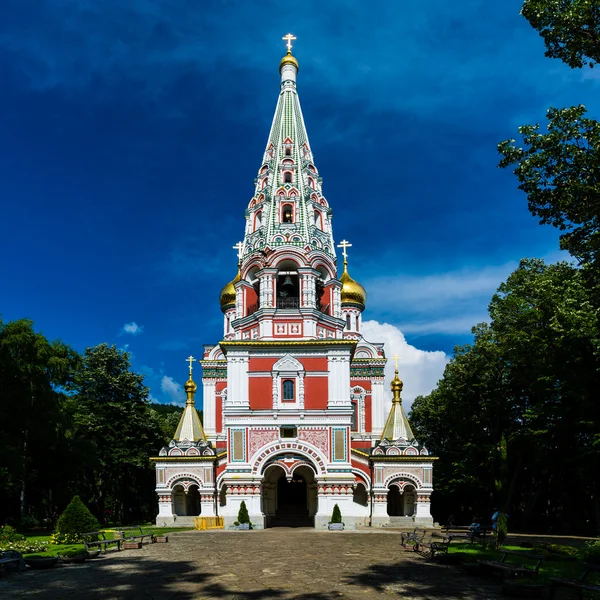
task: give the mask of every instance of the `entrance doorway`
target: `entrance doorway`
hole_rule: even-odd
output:
[[[296,469],[290,477],[280,465],[272,465],[265,472],[265,477],[262,484],[262,497],[263,509],[266,519],[266,527],[314,527],[314,515],[317,509],[316,486],[312,469],[303,466]]]

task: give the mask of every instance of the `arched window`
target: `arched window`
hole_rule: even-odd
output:
[[[289,146],[285,148],[285,155],[287,156],[291,156],[292,152],[291,151],[291,146],[290,148]]]
[[[358,431],[357,407],[357,403],[356,401],[352,401],[352,405],[351,426],[351,431]]]
[[[293,223],[293,208],[291,204],[284,204],[282,207],[282,222],[285,223]]]
[[[295,384],[294,380],[287,379],[283,381],[283,402],[295,402]]]
[[[319,211],[315,210],[314,213],[314,224],[316,227],[321,228],[321,216]]]
[[[284,183],[291,183],[292,181],[292,174],[289,172],[285,172],[284,175]]]
[[[262,225],[262,211],[258,211],[256,214],[255,219],[255,230],[261,227]]]
[[[351,328],[351,317],[352,316],[348,315],[346,317],[346,327],[349,331]]]

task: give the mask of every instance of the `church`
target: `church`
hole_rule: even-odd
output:
[[[334,244],[331,207],[323,192],[323,183],[314,159],[301,110],[297,88],[298,62],[291,50],[292,35],[286,35],[287,53],[279,63],[280,89],[271,129],[245,214],[244,239],[234,247],[238,254],[237,275],[222,289],[219,300],[224,322],[222,341],[204,347],[202,357],[203,424],[195,407],[194,357],[189,358],[189,378],[185,385],[187,403],[172,441],[154,457],[158,503],[157,526],[193,523],[194,516],[223,517],[226,528],[236,522],[240,504],[245,501],[253,528],[292,526],[327,528],[335,504],[339,506],[345,527],[405,525],[431,526],[430,500],[434,457],[415,439],[403,407],[397,361],[391,400],[384,392],[384,344],[364,340],[361,331],[367,296],[364,288],[349,275],[347,240]],[[340,248],[344,263],[340,269],[335,249]]]

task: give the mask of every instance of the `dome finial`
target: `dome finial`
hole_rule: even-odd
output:
[[[186,401],[186,405],[191,405],[192,407],[195,403],[194,396],[197,389],[197,386],[193,380],[193,365],[195,358],[190,355],[186,360],[189,364],[189,378],[184,387],[187,397]]]
[[[287,53],[282,59],[280,63],[279,71],[282,76],[282,82],[287,81],[294,81],[299,68],[298,61],[292,54],[292,46],[291,41],[298,39],[290,33],[289,33],[283,37],[282,40],[286,41]]]
[[[344,270],[340,278],[342,284],[341,297],[342,306],[347,305],[353,306],[359,309],[361,312],[365,309],[366,295],[365,288],[349,276],[347,265],[348,265],[347,256],[347,249],[353,245],[346,240],[342,240],[337,246],[339,248],[343,248],[344,263]]]
[[[393,357],[395,364],[395,375],[390,385],[393,395],[393,403],[401,403],[401,399],[400,395],[403,388],[403,383],[400,379],[398,375],[398,364],[400,357],[397,353]]]

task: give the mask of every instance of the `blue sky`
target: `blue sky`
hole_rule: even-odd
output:
[[[519,15],[520,1],[463,0],[457,4],[441,0],[300,2],[233,0],[195,2],[180,0],[4,0],[0,28],[0,196],[2,211],[0,313],[5,321],[28,316],[48,338],[61,338],[79,350],[106,341],[130,349],[134,368],[145,373],[153,398],[165,403],[180,400],[187,355],[202,355],[202,344],[218,342],[223,329],[217,293],[236,273],[234,245],[243,234],[243,216],[265,145],[279,90],[278,63],[286,48],[280,38],[289,31],[297,36],[294,52],[300,62],[299,91],[312,148],[334,216],[334,236],[351,240],[350,271],[367,289],[368,333],[385,337],[390,355],[397,349],[410,357],[403,378],[420,382],[413,394],[431,389],[454,345],[470,341],[470,326],[484,319],[491,294],[523,256],[559,258],[556,230],[536,224],[511,172],[497,170],[496,143],[515,134],[518,124],[542,121],[548,107],[584,103],[597,118],[600,81],[592,71],[575,71],[545,57],[541,39]]]

